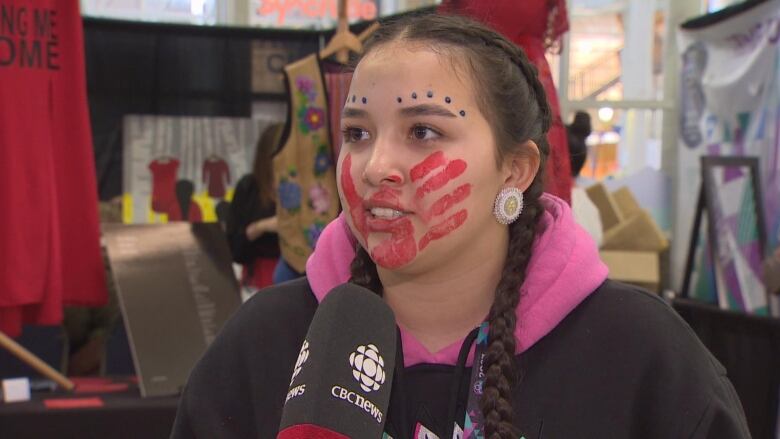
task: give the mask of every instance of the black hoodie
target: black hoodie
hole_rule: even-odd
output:
[[[512,397],[516,424],[524,439],[615,438],[660,439],[675,438],[712,438],[737,439],[750,437],[741,406],[722,366],[716,361],[677,314],[659,298],[623,284],[607,281],[570,313],[549,334],[517,357],[521,377]],[[183,393],[172,438],[275,438],[283,405],[298,352],[318,303],[305,277],[256,294],[234,315],[193,371]],[[387,431],[396,439],[410,438],[418,423],[441,437],[451,430],[452,392],[458,393],[454,419],[461,423],[471,368],[445,365],[421,364],[406,368],[393,385],[393,400],[388,412]],[[398,404],[401,393],[406,404]]]

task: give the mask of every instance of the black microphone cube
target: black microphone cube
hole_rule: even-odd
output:
[[[310,437],[313,426],[334,434],[320,437],[382,438],[395,365],[397,340],[395,319],[393,313],[380,297],[367,289],[351,284],[344,284],[331,291],[322,302],[315,314],[293,370],[290,387],[283,411],[279,437],[291,438]]]

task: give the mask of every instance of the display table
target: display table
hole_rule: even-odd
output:
[[[153,439],[169,437],[177,409],[178,397],[141,398],[135,378],[91,378],[83,379],[75,378],[76,391],[72,393],[58,392],[34,392],[30,402],[0,403],[0,438],[135,438]]]

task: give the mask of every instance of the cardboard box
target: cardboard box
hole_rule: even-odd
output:
[[[599,183],[587,188],[586,192],[588,196],[598,209],[600,214],[603,231],[606,232],[623,221],[624,217],[617,203],[605,185]]]
[[[643,210],[636,200],[629,188],[624,186],[612,193],[612,195],[616,203],[624,218],[629,218]]]
[[[660,292],[662,275],[661,277],[660,256],[658,252],[646,251],[635,251],[601,250],[600,254],[602,261],[606,264],[609,269],[609,278],[615,280],[638,286],[657,293]]]
[[[641,287],[659,294],[668,276],[668,254],[669,242],[666,236],[647,211],[642,209],[628,187],[623,187],[611,194],[603,184],[597,184],[587,189],[588,195],[600,211],[604,230],[604,235],[600,253],[602,261],[609,267],[609,278]]]
[[[665,250],[669,245],[667,238],[654,221],[647,211],[641,209],[628,219],[621,222],[605,232],[601,249],[608,250],[637,251],[660,252]]]

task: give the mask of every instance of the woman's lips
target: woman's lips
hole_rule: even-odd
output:
[[[407,217],[410,213],[400,201],[400,191],[387,187],[382,187],[368,198],[364,199],[362,205],[368,228],[370,232],[397,232],[402,225],[409,221]]]
[[[406,210],[400,200],[399,191],[387,188],[383,188],[368,198],[363,201],[364,214],[366,218],[366,224],[370,232],[384,232],[388,233],[399,232],[401,227],[405,227],[409,220],[408,216],[410,212]]]
[[[368,202],[364,204],[365,208],[364,213],[368,230],[372,232],[394,232],[405,223],[409,221],[408,215],[411,213],[406,211],[397,203],[378,203]]]
[[[405,210],[402,205],[400,199],[400,191],[388,188],[382,188],[369,197],[363,200],[363,205],[364,209],[369,210],[373,208],[386,208],[404,212],[403,211]]]
[[[390,219],[377,217],[373,216],[370,212],[366,212],[366,224],[369,232],[380,233],[399,233],[405,230],[410,222],[409,217],[405,214],[395,218]]]

